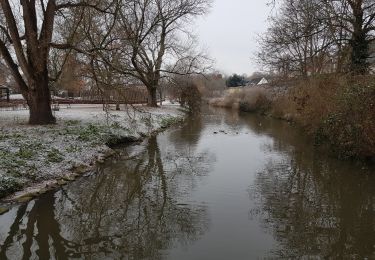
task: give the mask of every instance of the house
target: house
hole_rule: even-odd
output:
[[[264,77],[263,77],[257,85],[264,85],[269,83],[269,80]]]
[[[247,82],[246,86],[251,86],[264,85],[269,83],[269,80],[265,77],[257,77],[252,79],[251,79]]]

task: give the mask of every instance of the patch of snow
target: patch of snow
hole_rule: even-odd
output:
[[[73,105],[69,108],[64,105],[60,105],[60,110],[55,112],[58,124],[46,126],[31,126],[27,124],[29,115],[28,110],[14,111],[0,111],[0,185],[14,185],[8,183],[9,178],[22,186],[60,178],[81,165],[91,165],[111,150],[106,144],[113,139],[138,139],[164,127],[168,120],[174,120],[183,117],[183,113],[178,110],[178,106],[168,105],[158,108],[151,108],[140,106],[129,107],[125,110],[104,112],[102,105]],[[0,195],[2,190],[10,187],[0,187]]]
[[[24,100],[24,96],[23,98],[22,94],[11,94],[10,96],[10,100]]]
[[[10,100],[24,100],[24,96],[23,98],[22,94],[12,94],[9,96]],[[57,96],[52,96],[50,97],[54,100],[58,100],[65,99]],[[3,98],[5,99],[6,97],[4,96]]]

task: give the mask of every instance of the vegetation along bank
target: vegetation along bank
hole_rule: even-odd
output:
[[[359,158],[374,161],[375,155],[375,77],[370,75],[366,76],[338,75],[334,74],[331,75],[323,75],[296,80],[282,81],[276,81],[268,85],[239,88],[228,90],[223,97],[210,100],[211,105],[238,109],[242,111],[259,113],[277,118],[284,119],[302,126],[308,134],[312,135],[318,145],[327,144],[338,157],[346,159],[353,158]]]

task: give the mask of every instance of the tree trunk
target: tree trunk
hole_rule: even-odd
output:
[[[356,74],[365,74],[368,72],[369,68],[368,60],[369,56],[369,44],[366,33],[363,27],[364,25],[364,12],[362,7],[361,2],[356,2],[351,4],[352,6],[354,18],[353,25],[354,30],[352,35],[352,39],[350,41],[350,45],[352,49],[351,58],[351,71]]]
[[[366,35],[362,32],[358,32],[353,35],[351,42],[352,51],[351,56],[351,71],[355,73],[356,74],[365,74],[368,72],[369,68],[368,60],[369,56],[369,45],[367,40],[366,39]]]
[[[50,93],[48,85],[48,77],[43,76],[38,80],[34,81],[39,85],[34,86],[34,90],[30,90],[28,93],[24,94],[28,104],[30,113],[29,124],[36,125],[41,125],[52,124],[56,123],[56,120],[52,113],[51,104],[51,100]]]
[[[6,29],[6,41],[0,39],[0,54],[11,70],[12,74],[28,104],[30,113],[29,124],[51,124],[57,122],[52,114],[50,93],[49,89],[48,66],[50,46],[52,40],[55,16],[57,9],[56,0],[41,1],[43,12],[39,12],[37,6],[37,1],[20,1],[20,6],[14,5],[13,1],[5,0],[1,0],[0,4],[2,12],[2,18],[1,27]],[[12,48],[6,45],[6,42],[11,43]]]
[[[157,89],[154,87],[149,87],[148,89],[147,87],[148,93],[148,101],[147,105],[150,107],[158,107],[157,100]]]
[[[161,90],[159,91],[160,105],[161,107],[163,103],[163,94]]]

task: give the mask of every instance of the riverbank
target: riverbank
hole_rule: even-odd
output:
[[[173,124],[183,120],[183,112],[179,111],[179,107],[169,105],[158,108],[136,107],[129,107],[121,111],[112,111],[104,112],[101,105],[78,105],[70,107],[61,107],[60,111],[56,111],[57,124],[46,126],[31,126],[27,124],[28,116],[28,111],[1,111],[0,117],[0,198],[6,201],[16,201],[20,202],[27,201],[40,194],[65,184],[81,175],[94,169],[97,162],[102,162],[114,153],[110,146],[120,143],[135,142]]]
[[[332,74],[312,77],[305,79],[298,79],[288,82],[274,83],[275,85],[259,86],[234,89],[228,91],[224,97],[212,100],[210,105],[236,109],[246,112],[258,113],[278,119],[286,120],[302,127],[306,133],[314,138],[316,145],[327,146],[335,156],[344,159],[363,159],[374,162],[375,158],[375,80],[374,76],[363,76],[341,75]]]

